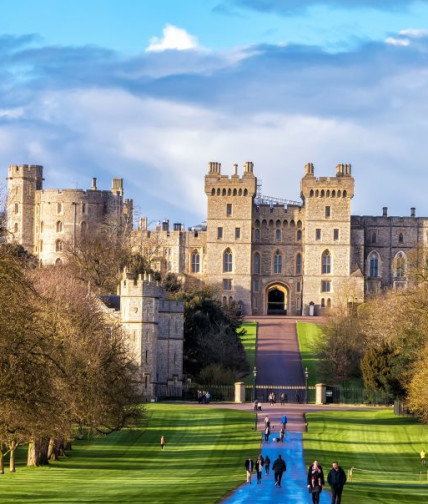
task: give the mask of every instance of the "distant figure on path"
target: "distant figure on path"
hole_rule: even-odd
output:
[[[284,427],[281,427],[280,434],[280,441],[282,442],[284,441],[284,437],[285,433]]]
[[[269,440],[270,432],[270,428],[268,427],[266,427],[264,431],[265,442],[268,442]]]
[[[270,428],[270,421],[269,416],[266,416],[264,420],[265,425],[265,429],[266,427]]]
[[[272,469],[274,472],[275,482],[275,486],[281,487],[281,482],[283,474],[286,470],[286,464],[281,455],[279,454],[277,459],[275,460],[273,464]]]
[[[160,443],[162,451],[164,449],[166,442],[166,440],[165,436],[162,435],[160,439]]]
[[[264,459],[264,463],[266,476],[270,475],[269,474],[270,466],[271,462],[269,457],[267,454],[266,457]]]
[[[251,484],[252,472],[253,474],[254,468],[254,463],[251,456],[249,456],[249,458],[245,461],[246,475],[247,480],[246,478],[247,483]]]
[[[332,468],[328,474],[327,480],[331,488],[332,494],[332,504],[341,504],[341,497],[343,489],[347,479],[344,470],[340,467],[336,461],[332,463]]]
[[[325,483],[323,471],[321,465],[318,464],[318,461],[315,460],[311,466],[309,467],[307,479],[307,486],[312,496],[312,500],[313,504],[319,504],[320,494]]]
[[[426,454],[423,448],[420,453],[420,457],[421,463],[422,465],[426,465]]]
[[[205,396],[205,400],[206,404],[209,404],[210,403],[211,395],[208,390],[207,392],[206,390]]]
[[[257,484],[261,484],[263,468],[264,466],[264,460],[261,454],[257,457],[257,458],[255,466],[257,478]]]
[[[280,404],[283,405],[288,402],[288,397],[286,393],[284,392],[283,391],[280,395]]]
[[[286,415],[283,415],[281,419],[282,425],[284,429],[285,430],[286,430],[286,426],[287,426],[288,419]]]

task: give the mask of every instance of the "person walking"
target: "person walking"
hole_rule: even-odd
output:
[[[276,486],[281,487],[281,482],[283,474],[286,470],[286,464],[281,455],[279,454],[277,458],[274,462],[272,466],[272,470],[274,471],[275,485]]]
[[[285,433],[284,427],[281,427],[280,434],[280,441],[282,442],[284,441],[284,437]]]
[[[347,480],[347,478],[344,470],[340,467],[335,460],[332,464],[332,469],[328,472],[327,480],[331,488],[332,494],[332,504],[341,504],[341,499],[343,488]]]
[[[246,479],[247,483],[251,484],[252,472],[253,474],[254,468],[254,464],[253,460],[251,456],[249,456],[249,458],[245,461],[246,475]]]
[[[266,427],[264,431],[264,434],[265,442],[268,442],[269,440],[270,432],[270,428],[268,427]]]
[[[270,428],[270,421],[269,416],[266,415],[265,420],[264,418],[265,428],[267,427]]]
[[[287,426],[288,419],[286,415],[283,415],[281,419],[281,420],[284,430],[286,430],[286,426]]]
[[[288,397],[286,393],[284,392],[283,391],[280,395],[280,402],[282,406],[283,404],[288,402]]]
[[[166,444],[166,439],[164,435],[162,435],[160,439],[160,441],[161,449],[163,450]]]
[[[264,459],[264,464],[266,476],[269,476],[270,465],[271,463],[270,459],[268,455],[266,455],[266,457]]]
[[[264,460],[261,454],[258,455],[255,465],[256,474],[257,478],[257,484],[261,484],[263,468],[264,466]]]
[[[315,460],[309,468],[307,478],[307,484],[308,490],[311,494],[313,504],[319,504],[320,500],[320,494],[325,483],[323,471],[321,465],[318,464],[318,461]]]
[[[426,454],[423,448],[420,453],[420,457],[421,463],[422,465],[426,465]]]

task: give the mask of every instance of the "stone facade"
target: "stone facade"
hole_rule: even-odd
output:
[[[416,217],[413,207],[409,217],[388,217],[386,207],[381,216],[351,216],[351,200],[354,195],[354,180],[349,164],[337,164],[335,177],[316,177],[313,163],[306,164],[301,182],[301,202],[261,196],[252,161],[245,163],[242,175],[238,175],[238,166],[234,164],[232,176],[222,174],[220,162],[210,162],[205,177],[205,191],[207,198],[207,222],[187,230],[180,224],[159,223],[154,230],[149,229],[146,219],[141,219],[139,227],[132,232],[133,249],[148,258],[153,269],[177,274],[185,281],[215,285],[223,303],[237,301],[246,315],[286,314],[291,315],[307,314],[313,309],[316,315],[340,304],[360,304],[366,295],[387,288],[407,287],[410,263],[422,264],[428,242],[428,218]],[[112,191],[98,191],[94,185],[90,191],[42,191],[42,166],[11,166],[9,170],[8,229],[16,239],[45,262],[55,263],[62,256],[56,252],[56,243],[62,232],[72,240],[84,222],[95,230],[106,213],[122,215],[124,219],[132,217],[132,201],[123,200],[122,179],[114,179]],[[56,230],[61,218],[64,231]],[[58,214],[58,203],[62,203],[62,214]],[[89,211],[87,216],[83,211],[83,204]]]
[[[118,321],[128,336],[129,348],[140,370],[141,376],[141,391],[143,399],[150,400],[157,396],[181,396],[183,383],[183,331],[184,313],[183,302],[166,299],[164,290],[152,280],[149,275],[135,279],[124,271],[118,291],[118,296],[102,296],[103,301],[109,309],[108,313]]]
[[[73,245],[84,233],[94,233],[103,222],[113,219],[121,226],[127,225],[132,226],[132,200],[123,199],[123,179],[117,178],[113,179],[111,191],[99,190],[96,184],[96,178],[92,179],[92,186],[90,190],[43,190],[43,167],[38,165],[10,165],[8,175],[8,198],[7,202],[8,232],[8,239],[22,244],[26,250],[38,257],[43,264],[52,264],[64,262],[66,243]]]

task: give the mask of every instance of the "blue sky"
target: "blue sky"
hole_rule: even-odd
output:
[[[138,215],[148,215],[151,221],[167,218],[191,225],[203,219],[207,210],[202,184],[208,161],[221,161],[224,173],[231,173],[233,164],[254,160],[256,175],[263,180],[263,194],[294,199],[299,198],[299,184],[305,162],[313,161],[317,175],[333,175],[336,163],[352,163],[357,185],[353,213],[379,215],[383,206],[388,206],[392,215],[408,215],[411,206],[417,206],[417,215],[428,215],[424,186],[428,184],[426,141],[428,124],[428,1],[402,0],[83,0],[3,0],[0,4],[0,169],[5,175],[8,164],[29,163],[45,165],[46,187],[90,187],[90,177],[97,176],[100,185],[108,189],[112,176],[124,176],[126,196],[133,198]]]

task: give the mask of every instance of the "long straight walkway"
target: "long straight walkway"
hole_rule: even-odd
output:
[[[285,502],[289,504],[308,504],[312,502],[311,497],[307,490],[306,481],[307,470],[303,458],[303,453],[302,434],[295,432],[287,432],[285,440],[283,443],[271,441],[267,443],[263,442],[262,451],[263,458],[268,454],[272,465],[279,453],[286,462],[287,470],[283,477],[281,487],[275,487],[274,482],[274,476],[271,470],[269,476],[263,474],[262,483],[258,485],[254,474],[251,485],[245,483],[221,503],[226,504],[263,503],[270,503]],[[331,502],[331,496],[325,489],[320,496],[320,504],[327,504]],[[243,481],[245,481],[245,470],[243,461]],[[277,433],[270,437],[272,438],[280,435]]]
[[[258,342],[256,358],[257,376],[256,384],[267,385],[272,385],[285,384],[293,386],[304,386],[305,384],[296,330],[296,319],[284,317],[257,317],[258,327]]]

